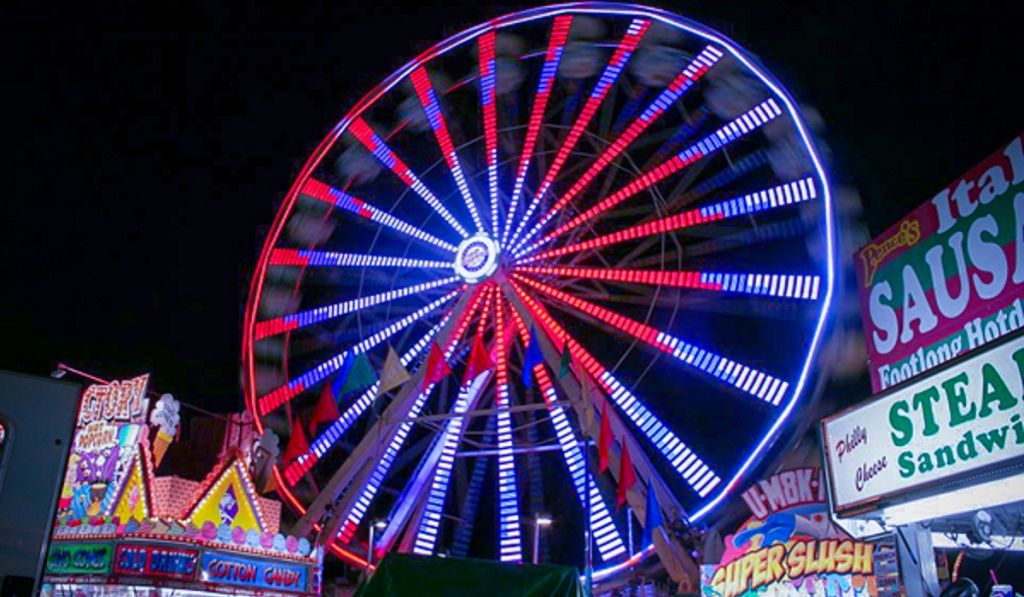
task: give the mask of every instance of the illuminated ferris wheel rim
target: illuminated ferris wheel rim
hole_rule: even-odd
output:
[[[396,71],[360,100],[331,131],[308,159],[285,198],[262,250],[253,280],[245,313],[243,345],[243,358],[246,402],[253,413],[260,413],[254,380],[254,329],[256,325],[256,308],[259,303],[271,254],[305,183],[337,141],[365,111],[417,69],[437,57],[477,39],[482,33],[561,15],[612,15],[651,19],[680,29],[714,44],[742,64],[771,90],[798,131],[821,185],[821,202],[824,208],[827,264],[821,295],[820,315],[815,323],[809,349],[798,376],[772,428],[727,482],[720,485],[712,498],[690,516],[690,520],[699,520],[710,512],[729,494],[775,439],[801,396],[822,335],[832,298],[834,241],[832,227],[833,219],[830,193],[826,175],[803,121],[787,93],[762,67],[721,34],[683,18],[660,10],[639,6],[608,3],[572,3],[532,9],[504,16],[463,31],[429,49]],[[503,247],[486,233],[478,232],[465,236],[455,249],[452,258],[452,267],[461,280],[471,285],[487,279],[498,270],[502,255],[516,250],[517,246]],[[280,469],[274,469],[284,498],[301,513],[305,511],[303,504],[293,496],[281,477]],[[363,563],[359,556],[331,542],[331,550],[351,562]],[[630,562],[622,562],[604,569],[603,574],[609,574]],[[255,416],[257,427],[261,433],[264,425],[261,417]],[[648,545],[637,556],[651,552]]]

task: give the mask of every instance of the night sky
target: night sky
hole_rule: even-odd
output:
[[[249,8],[237,10],[184,2],[157,9],[80,2],[75,8],[0,8],[3,125],[2,258],[0,262],[0,368],[47,375],[60,360],[112,378],[150,371],[154,388],[220,411],[240,408],[239,355],[243,304],[261,243],[279,202],[310,151],[359,96],[415,54],[465,27],[529,4],[498,2],[419,2],[419,8],[408,11],[393,1],[292,3],[285,9]],[[801,103],[813,105],[825,120],[834,178],[860,190],[870,233],[876,234],[1024,129],[1020,2],[925,3],[853,2],[702,2],[655,3],[720,30],[760,58]],[[331,33],[305,33],[326,26]]]
[[[45,375],[61,360],[113,377],[151,370],[156,388],[223,410],[239,404],[239,353],[242,307],[262,238],[280,200],[307,155],[356,98],[414,54],[465,27],[524,5],[432,2],[410,12],[387,0],[368,3],[335,2],[319,8],[232,10],[184,3],[172,12],[150,13],[93,4],[70,10],[19,9],[0,18],[4,115],[3,288],[0,298],[0,367]],[[990,3],[972,3],[970,10],[934,3],[927,6],[861,3],[799,7],[778,3],[682,2],[669,8],[720,30],[759,56],[801,102],[814,105],[825,119],[836,179],[852,182],[861,192],[871,233],[880,231],[1024,128],[1019,81],[1024,55],[1015,39],[1021,19]],[[332,33],[303,32],[327,24]]]

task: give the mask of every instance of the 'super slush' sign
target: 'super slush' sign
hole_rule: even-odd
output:
[[[1024,326],[1024,152],[1022,134],[858,251],[856,260],[873,389],[878,392],[895,385],[992,340]]]
[[[983,468],[1024,458],[1024,334],[1016,334],[1011,338],[854,409],[826,419],[822,426],[834,508],[841,511],[874,499],[882,499],[897,493],[912,493],[915,489]]]

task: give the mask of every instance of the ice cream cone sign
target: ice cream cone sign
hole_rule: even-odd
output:
[[[152,445],[153,463],[154,468],[158,467],[164,456],[170,444],[176,436],[180,418],[179,412],[181,404],[170,394],[163,394],[159,399],[150,415],[150,423],[158,429]]]

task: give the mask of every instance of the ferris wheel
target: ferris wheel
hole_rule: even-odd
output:
[[[389,551],[481,557],[516,562],[531,559],[530,526],[542,512],[560,527],[537,544],[545,560],[578,565],[584,556],[584,530],[592,533],[594,559],[607,574],[652,551],[634,537],[649,490],[665,516],[699,521],[714,511],[780,436],[803,394],[828,312],[832,289],[833,221],[826,173],[794,102],[760,64],[722,35],[673,14],[631,4],[577,3],[518,12],[468,29],[425,51],[360,99],[310,156],[284,200],[261,253],[245,314],[243,357],[246,404],[261,428],[271,428],[294,450],[275,469],[278,491],[301,516],[298,530],[314,532],[339,556],[357,565]],[[631,509],[616,506],[626,450],[636,481],[622,492]],[[602,473],[597,442],[603,424],[610,433],[609,464]],[[337,408],[328,421],[308,419],[328,395]],[[346,384],[355,364],[374,373],[367,383]]]

